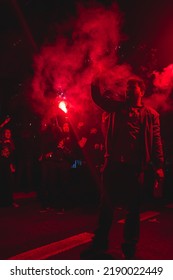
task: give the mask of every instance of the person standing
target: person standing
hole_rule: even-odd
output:
[[[100,211],[99,215],[98,226],[95,233],[91,247],[85,252],[81,254],[81,258],[97,258],[108,249],[109,244],[109,235],[114,215],[114,208],[119,202],[125,206],[127,212],[124,228],[124,241],[122,244],[122,251],[125,259],[135,259],[136,247],[139,240],[140,226],[140,219],[139,215],[140,211],[141,187],[144,180],[144,173],[149,163],[152,163],[158,180],[163,180],[164,176],[164,157],[161,139],[159,114],[152,108],[144,106],[143,101],[143,97],[145,90],[145,85],[142,79],[129,79],[127,83],[126,98],[124,102],[114,100],[113,98],[101,93],[100,88],[100,82],[97,78],[91,85],[91,93],[93,101],[100,107],[109,114],[107,133],[105,143],[105,159],[102,177],[102,187]]]
[[[0,180],[1,184],[0,195],[0,207],[4,207],[11,206],[18,208],[19,206],[13,199],[14,186],[15,162],[15,155],[14,157],[15,146],[12,137],[12,133],[10,129],[9,128],[5,128],[2,135],[2,139],[0,139]]]

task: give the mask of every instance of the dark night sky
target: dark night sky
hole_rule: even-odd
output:
[[[1,76],[6,76],[12,71],[15,64],[15,57],[18,62],[18,53],[20,53],[21,60],[26,59],[26,65],[28,55],[32,55],[32,49],[31,42],[29,42],[28,37],[22,27],[21,20],[16,12],[14,2],[18,3],[24,18],[30,30],[35,42],[38,47],[46,40],[44,39],[51,40],[53,37],[53,28],[56,23],[67,21],[70,16],[75,14],[75,3],[80,1],[65,0],[61,1],[55,0],[0,0],[1,9],[0,10],[1,52],[1,61],[5,62],[1,64]],[[136,0],[116,0],[124,16],[123,32],[129,37],[128,44],[134,43],[137,44],[141,42],[145,42],[152,46],[159,47],[159,39],[161,34],[165,33],[168,28],[168,25],[173,27],[172,10],[173,12],[173,1],[169,0],[160,1],[156,0],[134,1]],[[115,1],[106,1],[96,1],[102,3],[106,6]],[[81,1],[86,3],[89,1]],[[12,59],[12,63],[8,61]]]
[[[0,84],[1,112],[6,111],[8,104],[7,100],[12,96],[17,95],[21,90],[23,81],[33,74],[32,63],[33,54],[39,50],[43,43],[53,41],[55,36],[55,25],[68,21],[71,16],[75,16],[75,4],[80,1],[65,0],[61,1],[57,0],[0,0],[0,33],[1,51],[0,58],[1,62],[0,67]],[[121,55],[123,52],[123,58],[128,62],[133,64],[136,59],[136,68],[141,63],[148,65],[146,59],[151,60],[151,49],[157,50],[157,56],[155,53],[155,67],[164,67],[173,62],[173,40],[171,36],[173,33],[173,0],[146,0],[142,1],[128,0],[116,0],[123,15],[123,20],[122,33],[126,35],[128,39],[122,44]],[[106,6],[115,1],[98,1]],[[19,8],[22,14],[18,13]],[[89,1],[83,1],[85,4]],[[148,58],[145,54],[148,53]],[[18,7],[16,8],[16,2]]]

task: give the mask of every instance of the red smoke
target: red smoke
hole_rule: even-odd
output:
[[[32,84],[33,90],[32,95],[33,105],[36,111],[41,114],[44,120],[48,120],[57,114],[53,99],[62,91],[70,103],[73,109],[81,114],[87,114],[88,110],[91,111],[92,102],[90,96],[90,85],[92,80],[99,75],[102,79],[102,87],[116,89],[120,95],[124,93],[124,86],[126,81],[131,74],[131,68],[127,65],[117,65],[117,50],[120,39],[121,15],[116,4],[106,8],[100,4],[97,5],[88,7],[78,6],[77,11],[77,17],[74,23],[72,32],[69,38],[57,35],[56,42],[52,45],[47,45],[43,46],[39,54],[34,58],[35,72]]]
[[[172,110],[173,106],[173,101],[172,97],[173,93],[173,64],[171,64],[164,68],[162,72],[155,71],[153,72],[154,76],[154,80],[153,83],[155,87],[154,93],[148,98],[150,99],[146,99],[145,103],[159,110],[160,111],[167,111]]]

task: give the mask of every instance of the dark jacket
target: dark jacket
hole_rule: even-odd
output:
[[[164,160],[163,151],[161,138],[160,131],[160,121],[158,112],[153,109],[149,107],[143,106],[141,109],[141,116],[140,114],[141,122],[141,166],[140,168],[144,170],[149,163],[153,163],[155,169],[163,168]],[[110,113],[109,116],[106,139],[105,148],[106,152],[105,157],[111,160],[112,150],[113,145],[116,126],[116,117],[118,113],[121,114],[124,110],[128,109],[129,105],[127,102],[117,101],[112,99],[105,95],[101,95],[99,86],[92,84],[91,89],[92,98],[95,103],[104,110]]]

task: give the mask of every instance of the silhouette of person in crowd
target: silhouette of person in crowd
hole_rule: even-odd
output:
[[[13,141],[11,129],[7,128],[5,128],[2,134],[2,138],[1,141],[0,141],[3,146],[8,146],[12,154],[14,152],[15,148],[14,141]]]
[[[101,132],[97,126],[93,126],[90,130],[87,143],[87,154],[88,154],[91,161],[96,168],[99,168],[103,162],[103,136]]]
[[[64,146],[72,153],[73,153],[73,157],[74,156],[77,145],[77,141],[75,135],[71,126],[69,122],[68,123],[67,121],[62,124],[62,137],[64,142]]]
[[[5,128],[2,134],[2,136],[0,142],[0,180],[1,184],[0,197],[0,206],[4,207],[9,206],[19,207],[19,205],[14,201],[13,200],[14,178],[15,168],[15,159],[14,154],[15,146],[12,138],[12,134],[10,129],[9,128]]]
[[[57,209],[59,213],[64,209],[66,194],[68,187],[70,174],[69,170],[73,161],[72,157],[72,153],[70,149],[71,144],[70,141],[71,140],[70,136],[67,132],[68,129],[65,129],[65,135],[63,130],[57,130],[55,134],[50,125],[46,130],[42,132],[41,139],[41,154],[39,158],[41,173],[41,182],[40,186],[38,190],[38,197],[40,201],[41,205],[41,212],[44,212],[52,208]]]
[[[163,171],[164,159],[160,131],[160,125],[159,114],[152,108],[144,106],[142,99],[145,91],[145,83],[140,79],[130,79],[127,83],[126,98],[124,102],[116,100],[104,94],[101,94],[99,77],[91,85],[91,92],[93,101],[104,110],[109,113],[108,125],[105,146],[105,159],[102,177],[102,186],[101,201],[98,225],[90,248],[81,254],[81,258],[87,259],[98,258],[106,252],[108,248],[109,234],[114,216],[115,205],[122,204],[126,209],[126,215],[124,229],[124,240],[122,244],[122,251],[125,259],[135,259],[136,247],[139,239],[140,227],[140,216],[139,218],[140,208],[141,191],[144,178],[144,173],[147,168],[148,164],[152,162],[156,177],[162,181],[164,177],[164,169]]]
[[[55,150],[53,154],[53,158],[55,162],[56,172],[56,178],[55,183],[56,181],[55,195],[54,202],[54,206],[58,211],[59,215],[60,214],[64,211],[64,209],[67,205],[67,201],[69,188],[70,184],[70,170],[73,159],[72,151],[65,145],[65,139],[60,137],[57,143],[56,149]]]
[[[88,138],[88,130],[84,121],[81,120],[77,122],[75,133],[76,133],[77,143],[77,147],[75,152],[76,154],[77,159],[81,160],[82,164],[82,166],[86,165],[86,160],[85,156],[86,150],[86,146]]]

